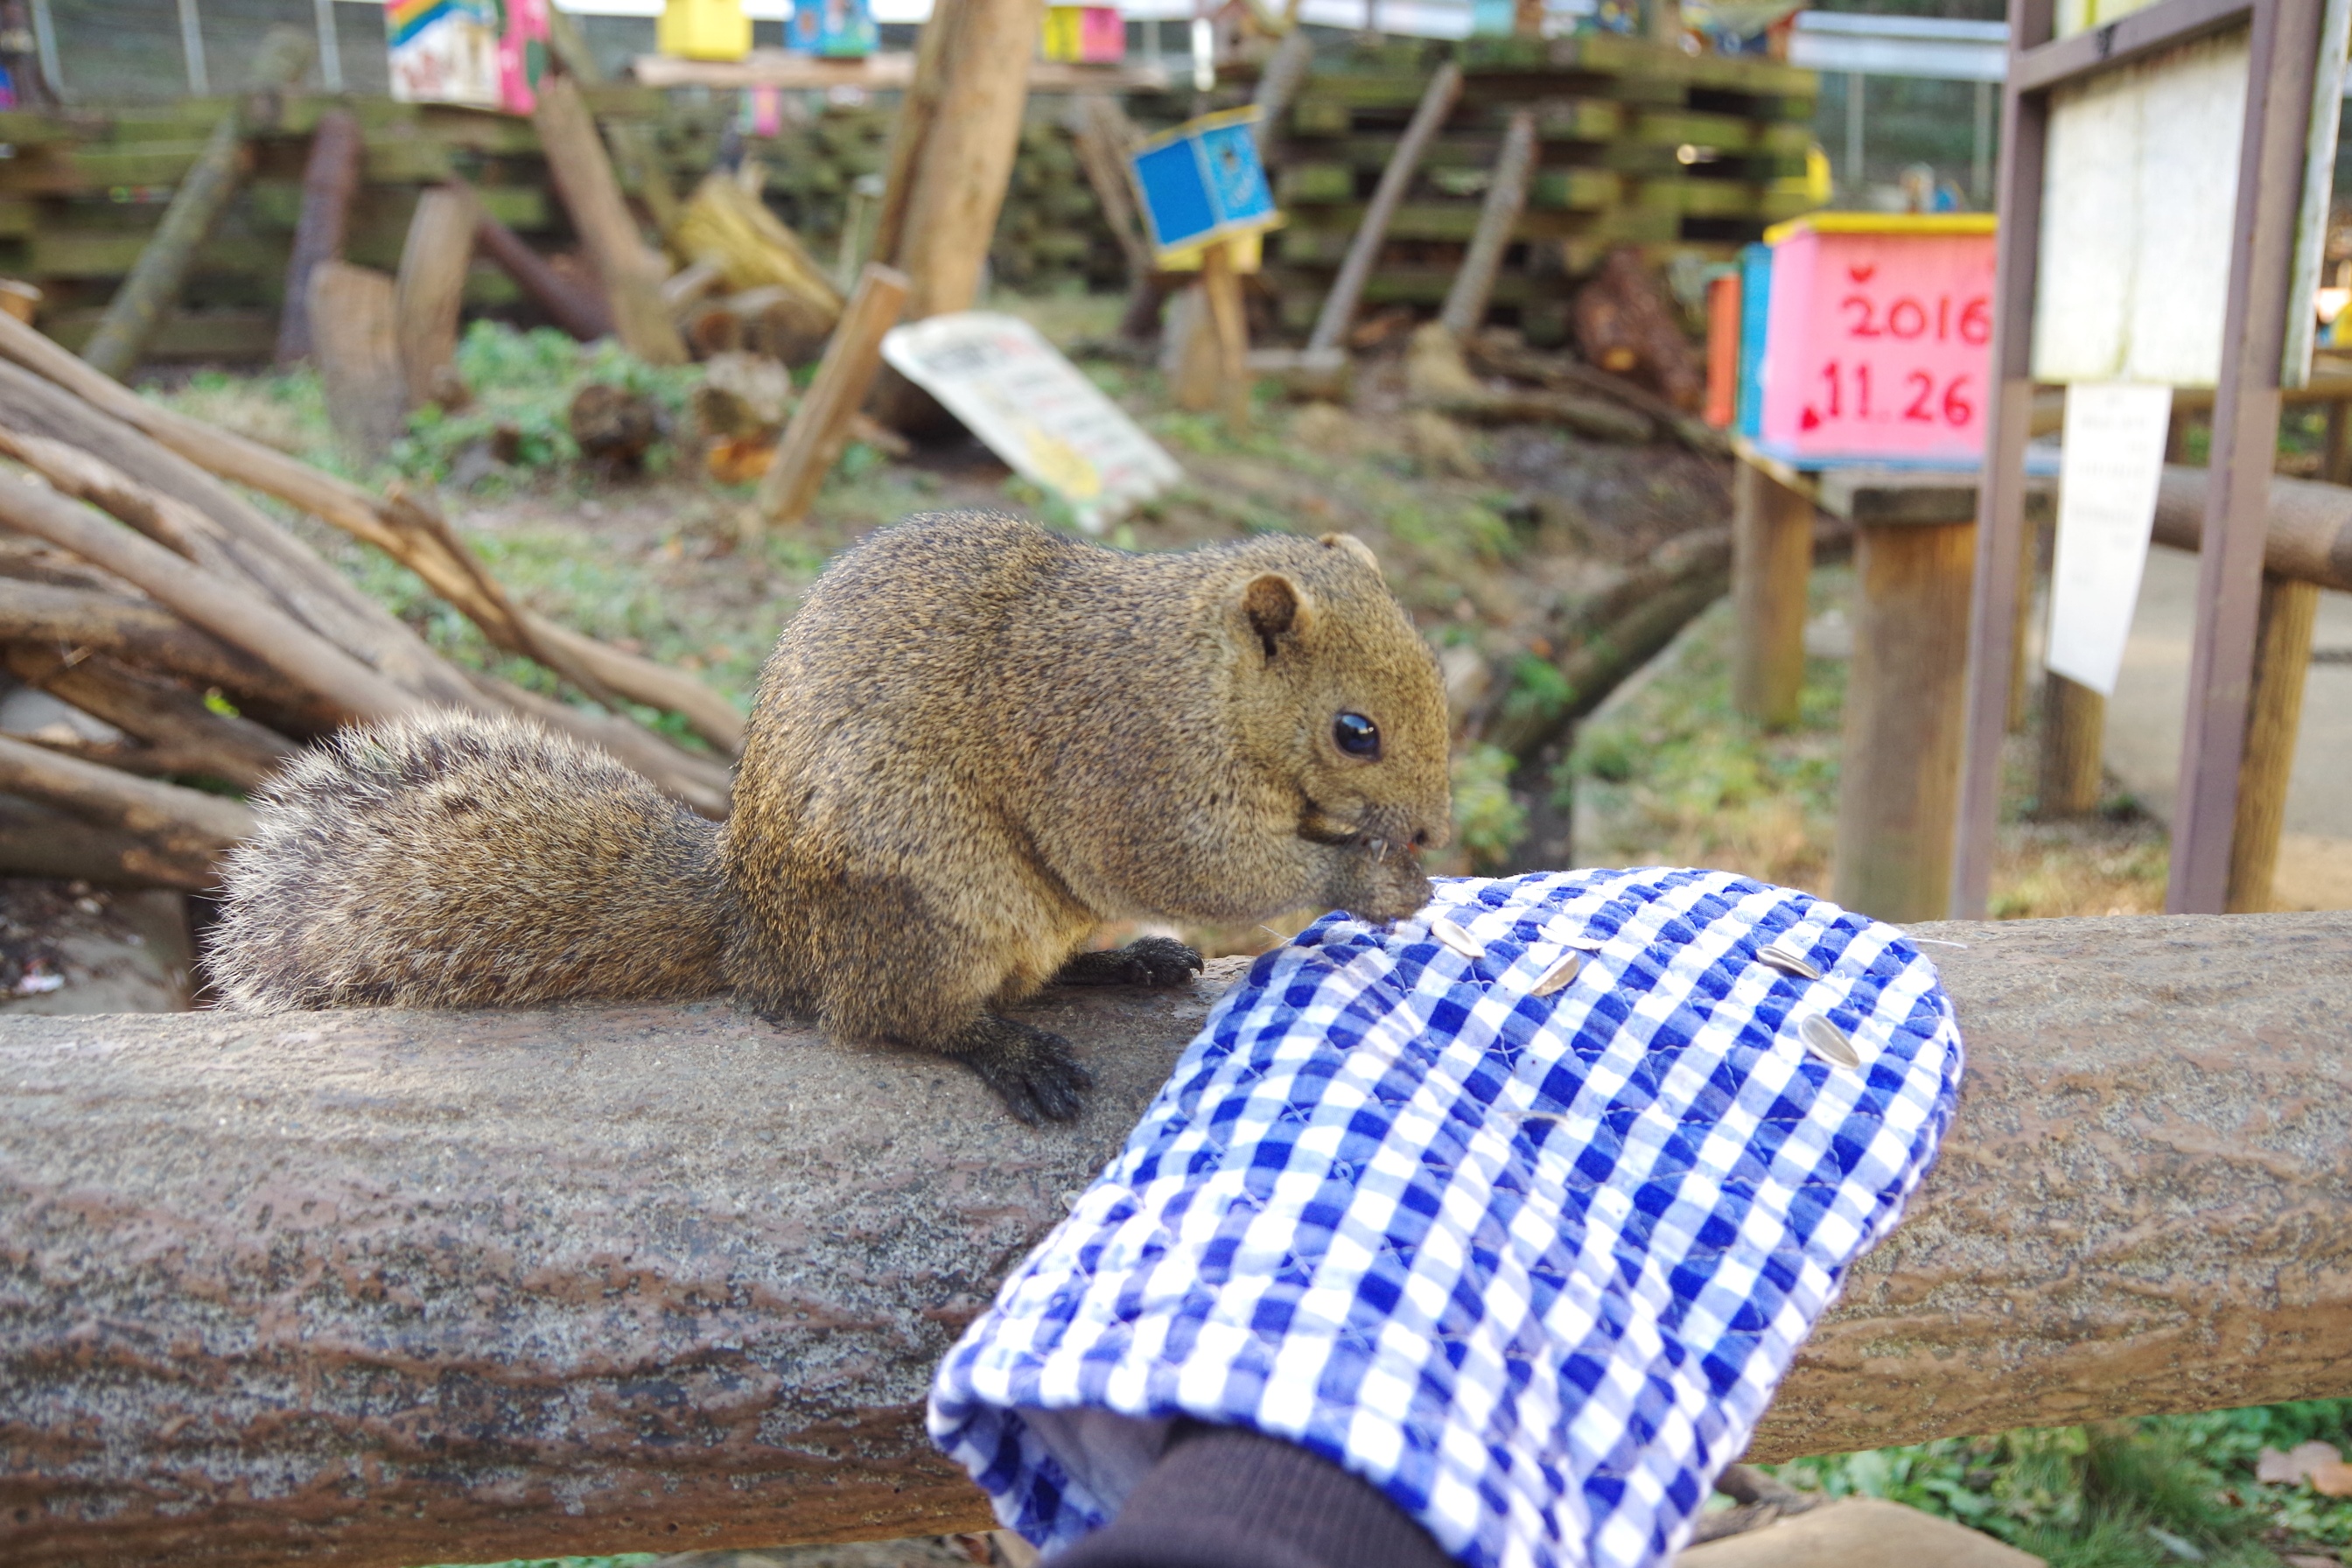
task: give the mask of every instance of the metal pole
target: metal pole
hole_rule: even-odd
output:
[[[1980,483],[1969,621],[1966,714],[1949,896],[1952,913],[1967,920],[1985,918],[1999,816],[2001,750],[2006,740],[2024,530],[2024,454],[2032,419],[2031,336],[2035,295],[2048,108],[2046,93],[2020,91],[2013,84],[2004,89],[1998,198],[2000,215],[1990,373],[1991,385]],[[2015,84],[2017,57],[2052,38],[2055,0],[2021,0],[2012,9],[2009,81]]]
[[[49,0],[33,0],[32,12],[38,59],[50,92],[61,102],[68,97],[62,77],[54,21]]]
[[[2213,413],[2210,488],[2200,559],[2198,613],[2176,800],[2167,908],[2172,913],[2224,912],[2251,696],[2271,478],[2274,464],[2294,237],[2300,205],[2323,0],[2260,0],[2255,4],[2222,358]]]
[[[189,93],[194,97],[209,97],[209,85],[196,0],[178,0],[178,11]]]
[[[1864,187],[1864,76],[1859,72],[1848,72],[1847,76],[1846,111],[1846,194],[1850,200],[1859,196]]]
[[[321,86],[325,92],[337,95],[344,90],[334,16],[335,0],[314,0]]]
[[[1974,83],[1974,119],[1970,193],[1972,200],[1982,206],[1991,195],[1991,174],[1993,84],[1985,80]]]

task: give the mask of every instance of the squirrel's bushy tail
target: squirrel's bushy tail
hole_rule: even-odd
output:
[[[678,806],[607,754],[520,721],[444,711],[348,730],[288,765],[256,799],[260,828],[227,859],[226,904],[205,962],[226,1002],[245,1009],[515,1005],[575,999],[656,999],[719,992],[726,900],[716,857],[718,827]]]

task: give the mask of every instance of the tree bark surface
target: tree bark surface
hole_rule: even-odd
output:
[[[0,1019],[0,1558],[13,1563],[399,1563],[880,1537],[983,1525],[981,1498],[922,1438],[921,1403],[937,1358],[1124,1139],[1235,963],[1183,990],[1050,993],[1029,1016],[1071,1037],[1098,1085],[1078,1123],[1036,1131],[1011,1122],[971,1076],[940,1059],[837,1047],[715,1004],[619,1010]],[[1768,1458],[2034,1425],[2352,1393],[2352,1071],[2340,1021],[2352,1004],[2352,914],[2113,919],[1922,928],[1958,1008],[1970,1058],[1958,1114],[1906,1224],[1861,1265],[1791,1373],[1752,1449]]]

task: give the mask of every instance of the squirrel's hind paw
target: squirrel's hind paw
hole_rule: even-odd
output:
[[[1041,1120],[1065,1121],[1076,1119],[1084,1108],[1083,1092],[1093,1086],[1090,1074],[1076,1061],[1066,1038],[1048,1031],[993,1015],[984,1015],[955,1037],[947,1053],[963,1063],[1001,1096],[1015,1118],[1033,1127]]]
[[[1170,937],[1142,937],[1121,948],[1075,954],[1054,977],[1054,984],[1071,985],[1129,985],[1168,987],[1186,984],[1205,966],[1200,952]]]

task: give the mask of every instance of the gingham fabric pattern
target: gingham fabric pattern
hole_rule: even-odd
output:
[[[1648,868],[1444,881],[1421,915],[1385,930],[1332,915],[1258,962],[1219,1004],[1120,1153],[942,1363],[930,1398],[930,1434],[991,1495],[1002,1522],[1050,1549],[1108,1522],[1181,1415],[1295,1441],[1370,1480],[1466,1564],[1631,1568],[1668,1559],[1681,1545],[1717,1472],[1737,1456],[1847,1267],[1890,1229],[1929,1163],[1955,1100],[1962,1043],[1931,964],[1896,931],[1804,894],[1719,872]],[[1807,1047],[1808,1014],[1838,1025],[1860,1066],[1835,1066]],[[1536,985],[1579,952],[1576,978],[1547,996]],[[1757,957],[1767,945],[1802,955],[1792,973]]]

